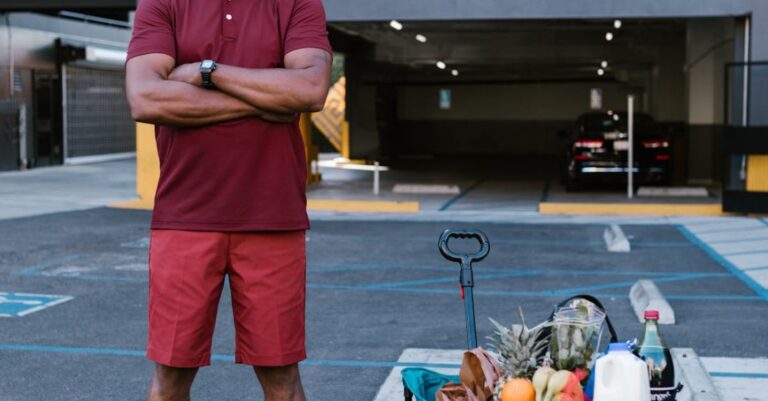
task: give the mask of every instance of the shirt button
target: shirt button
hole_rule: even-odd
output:
[[[228,20],[232,20],[232,18],[233,18],[231,14],[226,14],[225,18]]]

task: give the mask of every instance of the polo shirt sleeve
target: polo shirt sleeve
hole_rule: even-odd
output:
[[[128,59],[146,54],[157,53],[161,53],[176,58],[176,44],[173,26],[173,20],[170,5],[168,0],[141,0],[137,9],[134,20],[134,25],[131,40],[128,49]]]
[[[283,56],[284,56],[292,51],[304,48],[318,48],[333,53],[328,38],[327,25],[325,11],[323,6],[321,0],[295,0],[294,6],[291,15],[286,32],[285,37]]]

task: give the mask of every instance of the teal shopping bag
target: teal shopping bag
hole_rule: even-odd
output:
[[[446,375],[425,369],[421,368],[404,368],[401,374],[403,381],[404,387],[410,390],[415,397],[415,401],[435,401],[435,393],[446,384],[450,382],[456,383],[460,383],[460,378],[456,375]]]

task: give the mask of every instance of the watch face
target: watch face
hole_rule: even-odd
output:
[[[201,68],[206,69],[210,69],[213,67],[214,63],[212,60],[203,60],[201,64]]]

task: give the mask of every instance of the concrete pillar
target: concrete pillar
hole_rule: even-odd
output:
[[[706,185],[719,178],[721,154],[719,147],[721,128],[724,122],[724,70],[725,64],[734,60],[734,19],[721,18],[723,19],[697,19],[688,21],[686,62],[689,135],[689,181],[693,184]]]
[[[376,117],[376,85],[365,84],[365,75],[368,70],[367,61],[361,54],[352,54],[347,57],[345,68],[345,75],[347,79],[346,101],[347,107],[347,119],[349,123],[349,151],[351,159],[370,159],[375,157],[379,149],[379,135]]]

